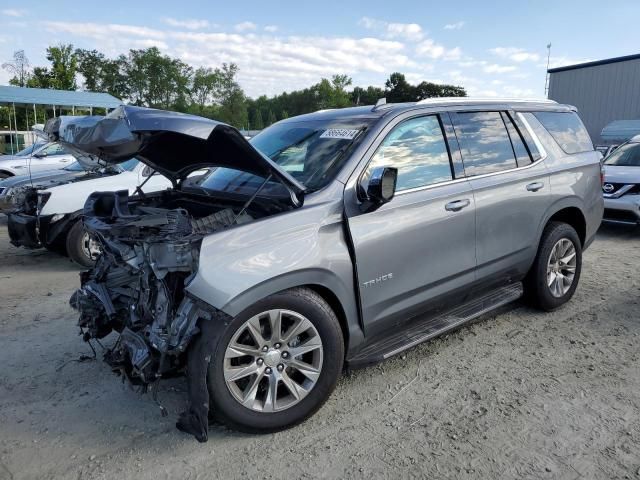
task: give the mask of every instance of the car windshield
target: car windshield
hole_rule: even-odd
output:
[[[604,160],[604,164],[615,166],[640,166],[640,143],[630,143],[619,147],[615,150]]]
[[[27,147],[14,155],[19,156],[25,156],[30,155],[41,148],[47,144],[45,143],[39,142],[41,143],[35,143],[28,147]]]
[[[347,152],[361,140],[364,130],[372,124],[375,119],[327,119],[329,120],[290,121],[274,125],[264,130],[250,140],[251,144],[306,187],[308,191],[314,191],[324,187],[333,179],[348,157]],[[195,184],[203,188],[213,190],[246,194],[254,192],[264,182],[264,178],[238,170],[220,167],[213,169]],[[282,184],[274,180],[267,183],[260,195],[277,196],[288,195],[287,191]]]
[[[80,163],[76,161],[65,167],[64,168],[63,170],[74,172],[84,171],[85,170]]]

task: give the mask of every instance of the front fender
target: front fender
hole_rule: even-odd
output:
[[[331,291],[340,303],[345,316],[351,344],[363,336],[358,321],[358,310],[354,287],[354,271],[344,231],[341,202],[334,201],[315,205],[306,205],[298,209],[215,233],[204,238],[200,250],[198,270],[186,287],[187,292],[229,315],[235,316],[259,300],[277,292],[299,286],[319,286]]]

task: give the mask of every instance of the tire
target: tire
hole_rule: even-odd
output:
[[[581,273],[582,261],[582,246],[578,235],[574,228],[568,224],[561,222],[551,222],[545,227],[534,263],[524,282],[525,297],[532,306],[547,311],[551,311],[561,306],[571,299],[578,285]],[[552,254],[560,261],[552,262]],[[563,254],[564,247],[568,249]]]
[[[320,408],[331,394],[342,371],[344,356],[344,343],[342,331],[336,315],[324,299],[310,289],[297,288],[278,293],[261,300],[234,318],[218,340],[209,365],[207,383],[214,417],[234,429],[249,433],[269,433],[289,428],[303,422]],[[294,329],[299,324],[301,329],[306,325],[300,318],[307,319],[311,327],[300,335],[285,340],[279,350],[272,348],[276,343],[269,334],[269,352],[262,357],[252,355],[241,358],[224,358],[231,341],[237,346],[248,338],[247,321],[259,319],[258,325],[270,323],[272,317],[264,312],[282,311],[282,339],[292,332],[285,326],[295,318],[300,323],[288,328]],[[291,366],[295,360],[293,356],[296,343],[303,336],[298,348],[307,348],[320,339],[322,346],[296,358],[317,366],[319,357],[321,366],[315,382],[298,401],[291,393],[294,389],[304,393],[305,389],[299,386],[313,381]],[[264,370],[236,382],[225,379],[225,365],[228,377],[232,362],[248,362],[249,367]],[[239,386],[246,381],[246,391],[252,390],[248,385],[257,385],[252,406],[243,406],[236,395],[243,395]],[[274,377],[276,388],[275,411],[260,411],[270,409],[268,391]],[[287,366],[280,374],[280,369],[286,362]],[[295,382],[294,388],[290,389],[291,382]],[[263,339],[267,337],[263,329]],[[287,353],[289,360],[284,360]]]
[[[4,172],[0,172],[0,179],[5,179],[10,177],[13,175]]]
[[[81,220],[75,222],[75,223],[69,231],[66,238],[66,251],[69,257],[76,263],[85,268],[91,268],[95,265],[96,255],[92,258],[89,253],[89,249],[87,244],[87,233]]]

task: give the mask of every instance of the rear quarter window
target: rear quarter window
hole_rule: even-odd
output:
[[[565,153],[570,154],[574,154],[594,150],[593,144],[587,131],[579,117],[575,112],[534,112],[535,116],[538,120],[552,136]]]

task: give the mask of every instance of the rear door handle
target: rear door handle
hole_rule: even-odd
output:
[[[535,182],[527,185],[526,188],[528,191],[535,192],[543,188],[544,187],[544,183],[540,182]]]
[[[458,200],[450,202],[445,205],[445,210],[450,211],[457,212],[470,205],[470,200],[468,199],[461,199],[463,200]]]

